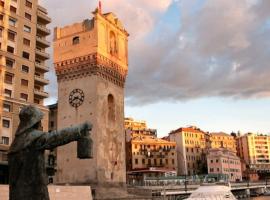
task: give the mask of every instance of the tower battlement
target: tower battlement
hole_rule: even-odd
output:
[[[85,76],[97,75],[123,88],[124,86],[128,70],[128,55],[127,51],[128,39],[127,39],[129,35],[118,18],[112,13],[101,14],[98,8],[93,13],[94,17],[90,20],[84,20],[83,22],[74,24],[60,28],[61,27],[56,27],[54,31],[54,64],[57,76],[59,81],[63,81],[71,79],[74,79]]]

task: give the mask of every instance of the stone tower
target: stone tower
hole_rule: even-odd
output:
[[[81,160],[77,158],[77,143],[72,143],[57,150],[57,183],[83,184],[100,185],[120,185],[126,183],[125,155],[124,116],[124,87],[128,69],[128,34],[123,27],[121,23],[113,13],[102,14],[99,7],[93,13],[94,17],[90,20],[85,20],[81,23],[77,23],[61,28],[55,28],[54,33],[54,64],[57,76],[58,84],[58,117],[57,121],[59,129],[86,121],[90,121],[93,125],[91,136],[94,142],[93,153],[93,159]]]

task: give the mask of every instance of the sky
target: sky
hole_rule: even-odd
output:
[[[182,127],[193,125],[198,127],[205,131],[214,132],[223,131],[228,133],[240,131],[242,133],[250,132],[261,133],[270,133],[270,38],[270,0],[264,0],[115,0],[102,0],[102,8],[104,12],[114,12],[123,23],[126,29],[130,33],[129,42],[129,70],[125,90],[125,116],[140,120],[146,120],[149,128],[156,128],[159,136],[165,136],[172,130]],[[47,8],[52,21],[49,27],[62,26],[92,18],[91,12],[98,6],[98,0],[81,0],[77,1],[71,0],[40,0],[41,5]],[[45,103],[50,104],[57,101],[57,83],[51,59],[48,63],[52,70],[47,75],[51,82],[47,89],[51,97]],[[52,35],[48,39],[52,42]],[[51,48],[48,53],[53,53]]]

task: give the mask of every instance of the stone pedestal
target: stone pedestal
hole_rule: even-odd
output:
[[[93,200],[91,192],[91,187],[89,186],[50,186],[48,187],[49,191],[50,200],[78,200],[79,197],[79,200]],[[9,192],[9,186],[7,185],[0,185],[0,199],[3,200],[8,200]]]

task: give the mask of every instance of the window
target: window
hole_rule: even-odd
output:
[[[16,21],[18,20],[11,18],[9,18],[9,25],[12,26],[16,26]]]
[[[115,103],[114,98],[112,94],[109,94],[108,97],[108,118],[109,122],[114,122],[115,120]]]
[[[27,46],[30,46],[30,40],[25,38],[23,40],[23,44]]]
[[[8,89],[5,89],[4,92],[6,97],[11,97],[12,95],[12,91]]]
[[[6,112],[11,112],[11,105],[7,103],[3,103],[3,110]]]
[[[0,37],[2,37],[3,29],[4,28],[0,27]]]
[[[116,40],[117,42],[116,37],[114,33],[115,32],[110,32],[110,54],[115,55],[117,54],[117,47]]]
[[[51,121],[50,123],[50,127],[53,128],[54,128],[54,121]]]
[[[8,46],[7,47],[7,52],[14,54],[14,47]]]
[[[15,60],[8,58],[6,58],[6,66],[9,67],[13,68],[15,63]]]
[[[145,164],[145,159],[142,159],[142,164]]]
[[[28,99],[28,94],[22,93],[21,92],[20,97],[21,99],[27,101]]]
[[[28,87],[28,80],[24,79],[21,79],[21,85],[27,87]]]
[[[73,45],[79,44],[80,40],[80,38],[78,37],[74,37],[73,40]]]
[[[8,31],[8,40],[13,41],[15,41],[16,33],[12,31]]]
[[[25,2],[25,6],[29,8],[32,8],[32,3],[30,1],[26,0]]]
[[[13,80],[13,76],[15,75],[8,73],[5,74],[4,82],[8,84],[12,84]]]
[[[2,141],[2,144],[7,145],[9,145],[9,137],[4,137],[3,135],[2,139],[1,143]]]
[[[24,51],[23,50],[22,57],[29,60],[30,56],[30,54]]]
[[[173,158],[172,160],[172,164],[176,163],[175,162]]]
[[[0,20],[3,21],[4,16],[1,14],[0,15]]]
[[[0,2],[0,6],[3,7],[4,7],[4,1],[1,0]]]
[[[29,67],[25,65],[22,65],[22,72],[29,73]]]
[[[29,13],[25,13],[25,18],[31,21],[31,15]]]
[[[10,12],[16,13],[17,8],[13,6],[10,6]]]
[[[10,126],[10,120],[4,119],[2,121],[2,126],[5,128],[9,128]]]
[[[40,100],[38,99],[34,99],[34,103],[36,104],[40,104]]]
[[[135,164],[138,164],[138,159],[135,159]]]
[[[24,25],[24,29],[22,29],[26,32],[30,33],[31,31],[31,27]]]

